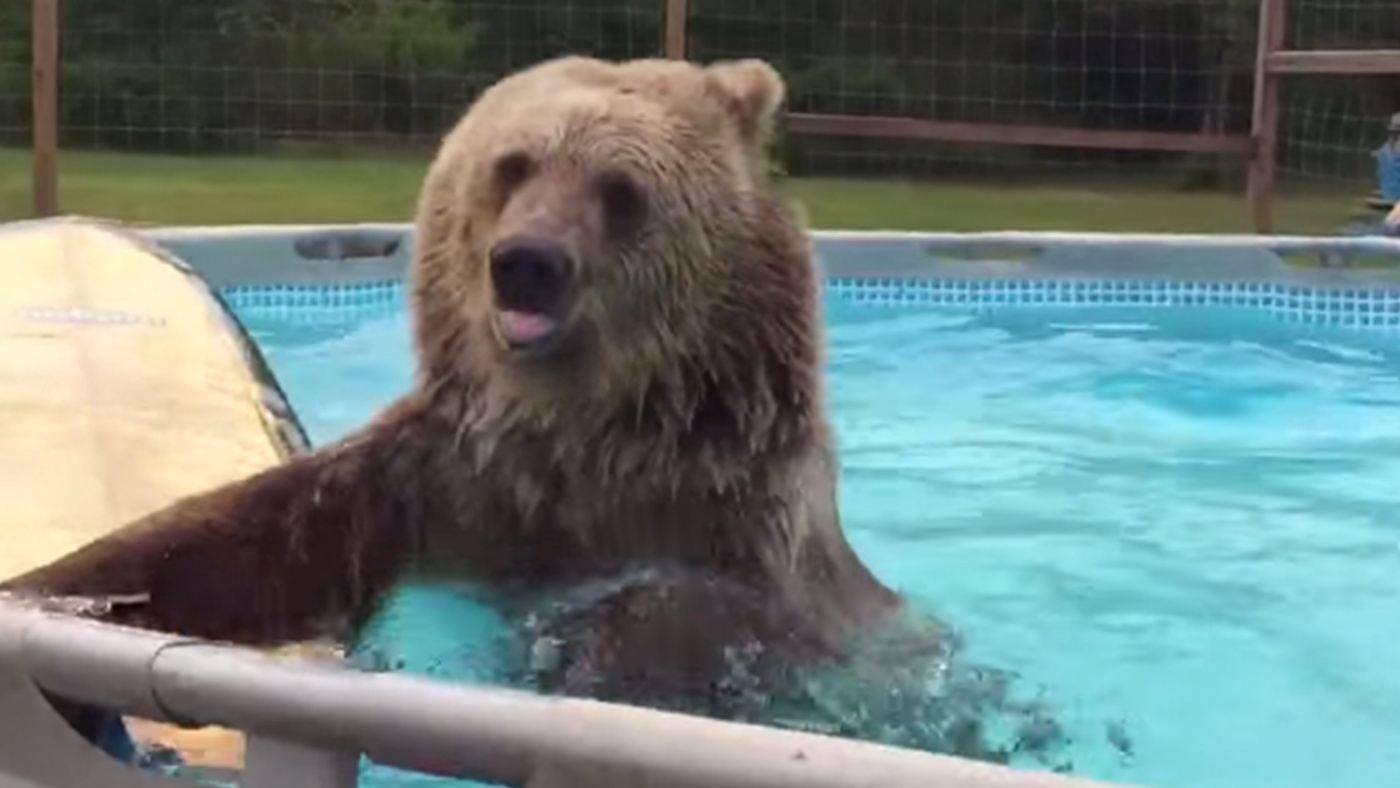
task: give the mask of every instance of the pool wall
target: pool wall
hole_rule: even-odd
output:
[[[1040,232],[931,233],[817,231],[812,234],[828,290],[839,299],[875,305],[930,304],[976,309],[1018,306],[1176,306],[1209,305],[1246,307],[1288,323],[1400,332],[1400,239],[1365,237],[1056,233]],[[405,224],[369,224],[349,226],[262,226],[146,229],[143,233],[189,263],[237,305],[314,311],[320,308],[371,307],[378,301],[396,299],[411,256],[412,226]]]
[[[832,738],[708,720],[622,706],[436,683],[411,677],[273,659],[255,652],[79,620],[10,603],[0,609],[0,788],[87,785],[136,788],[190,784],[123,766],[84,743],[51,711],[44,692],[134,715],[192,726],[219,725],[243,730],[250,735],[242,787],[325,788],[354,785],[360,755],[400,768],[528,786],[751,786],[755,788],[879,786],[883,788],[1081,788],[1102,783]],[[1400,332],[1400,268],[1348,268],[1355,259],[1400,261],[1400,242],[1395,239],[1037,233],[820,233],[813,234],[828,286],[837,297],[875,304],[932,303],[976,308],[1030,304],[1212,304],[1249,306],[1288,321]],[[230,301],[245,299],[295,315],[400,298],[413,240],[409,225],[148,228],[140,231],[197,270]],[[1286,263],[1311,257],[1310,268]]]

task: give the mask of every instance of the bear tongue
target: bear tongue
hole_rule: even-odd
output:
[[[508,340],[512,342],[526,343],[535,341],[553,331],[556,326],[556,321],[547,316],[542,314],[507,310],[500,313],[500,322],[502,330]]]

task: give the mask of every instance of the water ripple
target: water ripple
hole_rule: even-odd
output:
[[[1085,753],[1078,771],[1165,787],[1252,785],[1305,788],[1318,784],[1361,787],[1385,782],[1400,763],[1400,690],[1387,667],[1400,658],[1400,359],[1400,355],[1342,334],[1299,334],[1162,313],[1130,330],[1083,321],[1051,322],[1021,313],[953,322],[945,316],[913,310],[883,321],[873,316],[834,328],[831,383],[843,468],[842,507],[858,550],[888,579],[944,616],[963,632],[978,658],[1045,684],[1055,699],[1080,710],[1083,730],[1120,717],[1135,731],[1135,758],[1130,766]],[[1323,766],[1344,751],[1346,767],[1327,773]]]
[[[1077,313],[1016,311],[977,317],[952,312],[868,309],[829,304],[830,386],[842,463],[841,506],[853,543],[879,574],[954,627],[965,638],[968,673],[969,698],[1011,682],[1044,695],[1071,737],[1075,772],[1164,788],[1238,788],[1242,786],[1365,788],[1393,783],[1400,764],[1400,524],[1400,352],[1331,330],[1272,326],[1206,310]],[[351,430],[411,383],[412,361],[403,313],[319,333],[254,314],[247,320],[316,442],[323,443]],[[839,700],[894,713],[902,700],[873,693]],[[373,771],[372,785],[420,784],[414,781]]]

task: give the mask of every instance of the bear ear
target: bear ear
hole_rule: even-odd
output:
[[[758,59],[745,59],[714,63],[706,68],[707,76],[722,94],[745,140],[756,142],[767,135],[774,117],[785,98],[786,89],[784,79],[770,64]]]

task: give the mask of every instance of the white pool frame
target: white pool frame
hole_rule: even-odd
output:
[[[1109,785],[1083,778],[1012,768],[843,739],[711,720],[619,705],[533,695],[270,657],[245,649],[107,625],[0,601],[0,788],[176,788],[192,781],[136,770],[89,746],[52,710],[42,691],[126,714],[189,726],[216,725],[243,730],[249,737],[241,788],[347,788],[356,784],[360,756],[397,768],[537,788],[701,788],[1088,788]],[[1400,240],[1381,238],[1137,235],[1008,232],[976,234],[817,232],[816,249],[827,276],[925,278],[1167,277],[1203,281],[1293,282],[1317,287],[1400,291],[1400,269],[1348,269],[1347,260],[1358,253],[1400,259]],[[405,275],[413,233],[406,223],[348,226],[275,226],[141,229],[142,233],[182,259],[217,287],[383,281]],[[1301,269],[1284,263],[1284,255],[1314,255],[1328,264]]]

